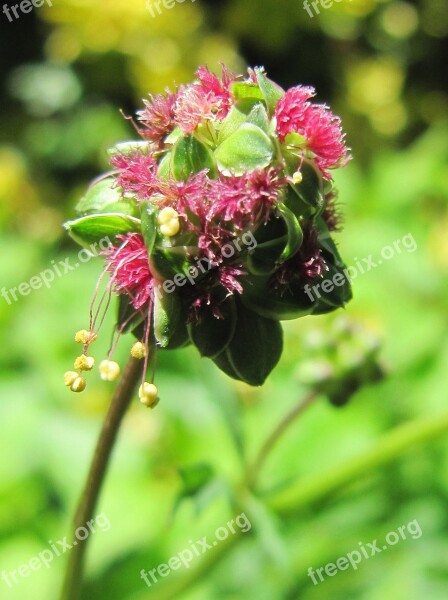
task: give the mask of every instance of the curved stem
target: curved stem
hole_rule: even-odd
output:
[[[259,451],[252,465],[248,470],[247,477],[247,483],[250,488],[254,487],[258,478],[261,469],[270,453],[284,433],[289,427],[318,397],[318,392],[311,391],[293,407],[278,424],[266,440]]]
[[[122,377],[115,391],[97,443],[87,480],[74,518],[74,531],[83,526],[93,517],[101,489],[115,442],[122,420],[133,396],[134,390],[141,372],[141,361],[131,358],[127,364]],[[75,537],[76,544],[72,545],[61,596],[61,600],[78,600],[81,590],[85,556],[89,535],[83,542]]]

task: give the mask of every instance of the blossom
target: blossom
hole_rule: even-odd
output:
[[[221,176],[219,180],[213,182],[212,187],[214,195],[213,202],[210,211],[210,218],[218,216],[227,222],[231,222],[235,229],[242,230],[247,227],[267,222],[272,211],[279,200],[287,182],[286,177],[280,177],[281,167],[270,167],[266,169],[257,169],[239,176]]]
[[[134,308],[138,310],[147,305],[154,288],[154,279],[150,270],[147,250],[142,235],[134,233],[128,233],[130,234],[117,236],[122,243],[117,249],[113,247],[103,252],[107,257],[107,270],[111,275],[111,279],[110,284],[117,294],[126,294],[131,299],[131,303]]]
[[[137,112],[137,119],[144,125],[144,129],[140,129],[139,132],[143,138],[153,142],[158,146],[162,144],[163,140],[173,129],[175,125],[174,120],[174,108],[177,97],[177,93],[173,93],[167,90],[166,94],[151,95],[143,101],[145,106],[143,110]]]
[[[184,133],[192,133],[200,123],[207,121],[220,121],[227,116],[232,104],[232,96],[229,89],[232,82],[235,78],[230,71],[223,67],[222,78],[222,82],[205,67],[201,66],[196,73],[198,81],[186,86],[180,88],[174,108],[174,117],[175,121],[180,127]]]
[[[118,152],[111,157],[111,163],[118,171],[116,182],[118,186],[122,188],[124,194],[136,195],[138,200],[143,200],[150,197],[154,191],[157,171],[157,163],[153,156],[140,150],[127,154]]]
[[[112,245],[102,253],[107,261],[91,302],[89,328],[76,333],[76,342],[84,344],[83,352],[65,378],[67,387],[78,392],[86,386],[82,374],[91,361],[87,351],[103,324],[113,292],[120,296],[118,321],[107,358],[100,365],[100,374],[107,382],[118,376],[120,366],[111,359],[122,334],[129,330],[138,340],[130,355],[143,361],[140,400],[151,408],[159,401],[156,387],[144,379],[157,351],[194,344],[203,356],[211,357],[223,372],[255,386],[261,384],[279,359],[282,345],[280,320],[343,307],[351,296],[349,283],[334,289],[330,298],[308,302],[302,295],[307,284],[329,272],[342,275],[344,265],[330,236],[341,224],[330,169],[343,165],[349,159],[339,118],[324,105],[311,102],[317,92],[310,86],[296,86],[285,92],[267,77],[263,68],[249,69],[246,79],[223,67],[219,77],[202,65],[193,82],[144,100],[144,108],[137,113],[138,125],[130,119],[143,141],[122,143],[110,150],[113,171],[93,184],[77,207],[78,218],[65,225],[75,239],[86,244],[110,231]],[[121,190],[122,201],[117,202],[117,188]],[[109,275],[109,281],[104,287],[103,279]]]
[[[344,136],[342,132],[340,118],[334,115],[326,105],[309,103],[309,99],[315,96],[315,90],[311,87],[298,86],[288,90],[278,103],[276,109],[276,127],[280,141],[284,142],[286,136],[291,133],[297,133],[304,137],[304,146],[315,155],[316,164],[321,170],[325,178],[331,178],[328,169],[344,165],[349,160],[348,151],[344,141]]]

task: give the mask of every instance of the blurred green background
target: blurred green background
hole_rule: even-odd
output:
[[[148,92],[157,93],[173,82],[188,82],[200,63],[216,69],[221,61],[242,72],[246,65],[264,65],[269,75],[283,86],[311,84],[341,118],[355,159],[336,176],[346,228],[337,236],[343,258],[352,265],[411,233],[418,247],[412,253],[404,250],[354,281],[354,298],[342,317],[382,340],[381,360],[387,375],[380,383],[357,390],[346,407],[334,408],[322,396],[284,435],[261,470],[256,495],[243,487],[245,469],[276,424],[306,392],[302,366],[341,324],[341,314],[285,323],[286,350],[278,367],[262,389],[252,389],[229,380],[192,349],[160,354],[157,379],[162,401],[154,413],[135,403],[127,416],[100,503],[112,527],[92,536],[83,600],[184,600],[347,600],[446,600],[448,589],[448,409],[447,405],[448,323],[448,94],[446,72],[448,10],[445,0],[342,0],[310,19],[300,0],[188,0],[152,17],[144,0],[55,0],[11,22],[1,12],[0,221],[2,245],[0,255],[1,287],[9,290],[69,256],[75,263],[78,250],[60,228],[91,179],[107,168],[106,148],[135,134],[118,109],[132,115]],[[89,304],[102,264],[97,258],[14,302],[0,296],[0,570],[12,571],[70,532],[70,521],[113,387],[91,374],[85,394],[74,397],[61,383],[76,354],[73,332],[87,326]],[[149,589],[140,578],[141,569],[151,570],[235,517],[243,509],[252,525],[251,531],[219,545]],[[320,567],[416,519],[423,533],[419,540],[410,538],[314,587],[307,569]],[[56,599],[67,556],[10,587],[0,579],[1,599]],[[113,313],[93,351],[98,360],[105,355],[113,322]],[[117,355],[123,363],[132,340],[123,338]],[[198,477],[197,489],[183,489],[183,480]]]

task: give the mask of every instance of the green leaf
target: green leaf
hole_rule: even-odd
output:
[[[257,245],[252,253],[248,256],[247,263],[249,271],[255,275],[266,275],[274,272],[278,266],[297,252],[303,240],[303,233],[298,220],[292,212],[282,203],[278,203],[276,208],[279,216],[270,220],[267,224],[261,226],[255,234]]]
[[[269,133],[269,122],[268,115],[264,106],[260,103],[255,105],[249,114],[247,118],[247,122],[256,125],[266,133]]]
[[[226,173],[233,173],[236,175],[241,175],[245,172],[265,167],[269,164],[272,158],[274,149],[270,139],[260,128],[255,125],[249,123],[245,123],[234,133],[223,141],[218,147],[215,154],[220,170]]]
[[[141,230],[143,235],[146,248],[147,248],[148,256],[150,256],[153,250],[157,236],[157,209],[154,205],[147,201],[146,201],[141,204]]]
[[[265,100],[269,115],[271,116],[274,114],[277,103],[284,95],[285,93],[283,89],[275,83],[266,77],[262,68],[256,68],[255,71],[258,84],[261,91]]]
[[[231,91],[236,100],[247,99],[251,99],[264,100],[264,96],[258,85],[254,83],[250,82],[234,82],[231,87]]]
[[[174,177],[178,180],[186,180],[190,174],[196,173],[204,169],[209,169],[211,178],[216,172],[216,167],[213,155],[209,149],[192,135],[188,135],[179,139],[174,146],[171,158],[171,170]]]
[[[283,346],[283,338],[281,326],[277,321],[261,317],[239,303],[235,333],[225,352],[228,363],[238,379],[251,385],[258,386],[262,385],[280,358]]]
[[[98,181],[89,187],[84,197],[78,203],[75,208],[76,212],[81,215],[85,215],[95,213],[100,213],[109,212],[128,214],[134,216],[137,212],[135,199],[124,199],[121,193],[121,189],[116,187],[116,181],[114,177],[107,177]]]
[[[161,347],[167,349],[173,349],[184,346],[188,341],[188,333],[186,325],[186,320],[179,297],[175,289],[170,293],[166,292],[161,282],[156,284],[156,289],[154,295],[153,323],[154,327],[153,333],[155,338]]]
[[[201,356],[213,358],[225,350],[234,334],[236,319],[236,314],[235,303],[233,297],[229,297],[221,303],[220,308],[223,314],[223,318],[219,319],[215,317],[210,313],[205,315],[196,323],[189,324],[188,328],[191,341],[199,350]]]
[[[242,297],[242,301],[246,306],[259,315],[272,319],[285,320],[295,319],[299,317],[311,314],[315,305],[315,300],[309,297],[304,290],[303,285],[298,282],[294,281],[286,288],[280,292],[272,284],[270,275],[261,277],[250,275],[246,279],[243,285],[245,291]]]
[[[171,174],[171,168],[172,154],[171,152],[167,152],[160,161],[158,165],[157,173],[158,177],[163,179],[168,180]]]
[[[133,232],[140,232],[140,220],[134,217],[120,214],[110,213],[102,213],[85,216],[65,223],[64,227],[72,238],[82,246],[87,247],[92,243],[97,242],[105,238],[109,238],[112,242],[117,235]]]
[[[111,148],[107,151],[110,156],[113,156],[117,154],[120,154],[128,157],[135,153],[140,152],[144,154],[148,154],[150,147],[149,143],[145,141],[129,141],[116,144],[115,146]]]
[[[319,214],[324,207],[323,185],[322,178],[314,165],[309,161],[304,161],[300,169],[302,176],[302,180],[300,184],[291,185],[292,188],[302,201],[313,208],[315,214]]]
[[[280,257],[279,262],[283,262],[295,254],[300,247],[303,241],[303,232],[298,220],[292,211],[287,208],[283,203],[279,202],[276,206],[276,209],[280,214],[286,225],[288,233],[287,237],[288,241]]]

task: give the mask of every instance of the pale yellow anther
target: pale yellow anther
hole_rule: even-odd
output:
[[[69,387],[72,385],[79,376],[78,372],[72,371],[67,371],[64,375],[64,384]]]
[[[83,353],[82,355],[76,358],[74,362],[74,368],[81,371],[91,371],[95,363],[95,359],[93,357],[87,356]]]
[[[157,387],[153,384],[148,382],[144,382],[139,389],[139,394],[140,402],[150,408],[154,408],[158,404],[159,400],[158,395],[158,391]]]
[[[303,179],[303,176],[300,170],[298,170],[293,174],[292,179],[294,184],[296,184],[296,185],[301,183]]]
[[[101,362],[99,366],[99,370],[101,379],[105,381],[115,381],[119,377],[120,373],[120,366],[114,361],[108,360],[106,359]]]
[[[82,377],[78,376],[75,380],[70,387],[71,391],[78,393],[83,391],[86,387],[86,380]]]
[[[157,220],[160,227],[160,232],[164,235],[170,237],[174,236],[179,232],[180,228],[179,215],[176,210],[171,207],[164,207],[158,215]]]
[[[146,355],[146,350],[145,345],[141,342],[137,342],[132,346],[131,351],[131,356],[134,358],[139,359],[143,359]]]
[[[83,330],[79,330],[75,335],[75,342],[78,343],[84,344],[92,342],[96,339],[97,335],[97,334],[93,333],[84,329]]]

